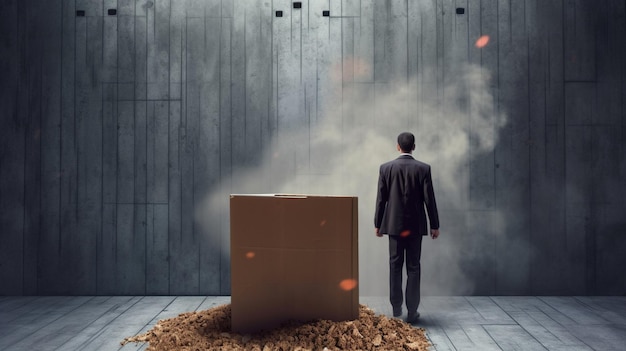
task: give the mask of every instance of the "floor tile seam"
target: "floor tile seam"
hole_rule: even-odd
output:
[[[545,330],[551,335],[561,342],[565,346],[571,346],[566,343],[562,342],[564,341],[556,335],[547,327],[538,321],[531,315],[524,311],[522,311],[526,316],[536,322],[535,325],[539,326]],[[590,345],[587,345],[584,341],[580,339],[570,332],[570,330],[566,328],[562,325],[559,322],[555,321],[558,325],[565,329],[574,339],[578,340],[581,344],[593,349]],[[532,336],[538,342],[543,346],[547,348],[542,342],[537,339],[525,325],[520,323],[516,319],[517,324],[528,334]],[[552,319],[550,316],[544,313],[548,318]]]
[[[60,315],[54,319],[45,324],[40,326],[28,334],[24,337],[15,342],[10,345],[8,345],[9,347],[14,346],[27,339],[46,327],[64,317],[95,298],[94,296],[90,296],[87,300],[82,303],[75,306],[71,309]],[[62,302],[59,302],[54,304],[55,306],[61,303]]]
[[[34,299],[29,302],[19,306],[18,308],[24,307],[31,303],[34,303],[35,301],[39,301],[47,299],[51,299],[53,302],[51,305],[49,304],[39,308],[37,308],[33,310],[30,310],[27,312],[40,311],[43,309],[51,308],[58,305],[62,304],[62,300],[58,298],[67,298],[76,297],[74,296],[39,296],[38,298]],[[13,322],[13,321],[21,316],[21,314],[15,314],[14,318],[8,321],[9,322]],[[9,312],[15,311],[17,309],[14,309]],[[46,313],[41,313],[41,315],[42,315]]]
[[[545,344],[540,340],[523,325],[518,323],[516,325],[520,327],[524,332],[534,340],[542,347],[547,350],[551,350],[549,346]],[[496,343],[497,343],[497,341],[493,336],[486,328],[485,330]],[[566,347],[570,346],[570,345],[563,343],[563,346]],[[498,345],[502,350],[502,348],[499,343]],[[584,345],[590,347],[584,343],[583,342]],[[557,338],[560,342],[561,340]],[[494,325],[497,326],[499,325]],[[551,334],[554,336],[552,333]]]
[[[547,306],[550,311],[550,312],[558,314],[563,316],[574,323],[572,324],[577,324],[575,320],[575,319],[564,313],[559,310],[546,301],[545,300],[545,296],[541,297],[537,297]],[[544,312],[548,317],[552,319],[557,323],[563,326],[566,325],[553,318],[551,314],[547,313],[546,314],[546,310],[540,309],[540,311]],[[555,296],[553,297],[557,297],[559,296]]]
[[[468,302],[474,309],[483,319],[483,320],[487,321],[488,320],[481,311],[476,308],[476,307],[471,301],[468,297],[469,296],[465,296],[465,298]],[[502,310],[499,305],[498,307],[502,312]]]
[[[80,330],[81,332],[90,327],[104,316],[118,308],[120,307],[117,304],[110,307],[99,315],[89,323],[87,324]],[[73,339],[68,339],[67,341],[57,347],[55,350],[59,349],[68,343]],[[105,325],[99,329],[97,330],[101,331],[107,327],[115,318]],[[135,298],[136,298],[136,296],[125,296],[129,298],[123,302],[127,302]],[[113,296],[109,296],[109,297],[106,301],[112,300]],[[128,309],[127,307],[121,314],[125,313]],[[134,304],[129,307],[129,308],[133,306]],[[135,302],[136,303],[139,301]]]
[[[437,323],[435,323],[435,326],[439,328],[445,336],[446,341],[447,339],[447,344],[451,346],[453,350],[458,351],[458,350],[452,341],[445,328],[446,327],[444,327]],[[431,340],[431,345],[435,346],[435,342],[434,344]],[[426,332],[427,334],[428,330],[427,328],[423,328],[427,331]]]
[[[10,312],[16,309],[18,309],[37,300],[39,296],[35,296],[32,299],[28,299],[29,297],[33,297],[33,296],[3,296],[5,299],[10,301],[13,298],[25,298],[25,301],[22,303],[9,310],[5,310],[4,312]]]
[[[170,306],[178,299],[186,296],[182,296],[178,295],[179,296],[176,296],[165,306],[157,313],[146,323],[137,330],[132,336],[134,336],[149,326],[159,321],[158,316],[167,310],[168,307]],[[146,342],[142,343],[140,347],[142,347],[145,343]],[[120,346],[119,351],[124,346]],[[205,298],[203,301],[207,298],[205,296]],[[199,307],[201,304],[197,306]],[[126,311],[122,313],[122,314],[126,312]]]
[[[80,345],[78,350],[84,350],[87,344],[96,339],[114,322],[132,308],[145,298],[145,296],[133,296],[132,295],[131,300],[134,298],[139,298],[134,303],[129,306],[116,316],[110,321],[108,323],[98,330],[98,332],[94,334],[94,336],[85,341]],[[57,350],[59,349],[58,347]]]
[[[576,300],[580,303],[587,307],[587,309],[591,311],[601,318],[606,320],[608,321],[606,322],[611,322],[611,321],[605,318],[604,318],[603,313],[615,313],[618,315],[620,314],[614,311],[615,310],[604,308],[606,307],[601,306],[596,302],[591,302],[591,303],[581,300],[581,296],[574,296],[573,298]],[[622,308],[623,312],[626,312],[626,308]],[[592,296],[588,296],[592,298],[594,297]]]

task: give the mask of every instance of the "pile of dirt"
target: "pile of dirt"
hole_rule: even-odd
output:
[[[154,328],[144,334],[126,338],[122,341],[122,345],[131,342],[149,342],[148,351],[191,350],[254,350],[258,351],[293,350],[427,350],[430,345],[422,328],[416,328],[403,321],[376,314],[366,306],[361,305],[359,309],[359,319],[354,321],[334,322],[326,320],[320,320],[307,323],[288,323],[277,329],[256,334],[246,335],[230,332],[231,309],[229,304],[203,311],[183,313],[177,317],[165,320],[160,320]]]

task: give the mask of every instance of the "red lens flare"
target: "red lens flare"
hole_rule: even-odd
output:
[[[482,48],[486,46],[489,42],[490,38],[488,35],[484,35],[477,39],[475,45],[477,48]]]
[[[322,220],[320,223],[321,228],[322,227],[326,225],[327,221],[326,220]]]
[[[249,252],[247,252],[245,256],[246,256],[247,259],[253,259],[255,257],[255,253],[251,251]]]
[[[339,287],[343,290],[346,291],[350,291],[357,287],[357,281],[354,279],[344,279],[339,283]]]
[[[401,237],[407,237],[411,234],[410,230],[404,230],[406,231],[402,231],[400,234]]]

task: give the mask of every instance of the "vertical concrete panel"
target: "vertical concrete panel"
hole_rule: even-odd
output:
[[[301,43],[302,47],[301,60],[301,84],[303,104],[303,112],[305,127],[308,132],[307,152],[306,157],[301,161],[306,162],[307,178],[309,184],[315,181],[311,173],[311,156],[312,150],[316,147],[312,144],[311,137],[317,120],[317,102],[318,100],[316,87],[317,83],[316,74],[317,76],[317,38],[320,19],[323,17],[321,11],[315,11],[315,7],[312,8],[311,3],[304,3],[301,11],[302,21]],[[266,141],[266,145],[270,145],[270,141]],[[271,100],[271,93],[268,98]]]
[[[497,81],[497,44],[495,27],[498,21],[494,17],[495,8],[489,8],[490,4],[469,2],[465,4],[457,2],[457,7],[465,9],[466,14],[456,14],[457,19],[467,15],[467,42],[465,46],[467,50],[469,63],[480,67],[478,79],[487,81],[486,94],[477,95],[473,93],[468,103],[470,108],[468,129],[470,133],[470,145],[479,145],[478,137],[483,135],[487,139],[495,142],[498,117],[496,106],[490,111],[485,109],[489,106],[488,100],[495,98],[493,87]],[[495,169],[494,154],[492,150],[484,151],[471,148],[469,155],[468,181],[469,185],[468,194],[469,208],[476,210],[492,210],[495,206]],[[475,44],[483,35],[487,35],[490,39],[486,46],[480,48]],[[490,118],[486,124],[485,117]]]
[[[530,185],[529,189],[530,197],[530,236],[534,247],[531,258],[531,292],[536,293],[547,291],[556,291],[560,278],[562,268],[555,256],[560,249],[562,239],[561,235],[552,232],[551,228],[554,221],[553,212],[556,207],[560,206],[560,196],[554,196],[555,189],[558,185],[552,182],[548,175],[549,144],[548,140],[549,134],[547,123],[547,94],[549,83],[549,39],[546,35],[547,29],[547,23],[542,17],[546,11],[546,3],[532,0],[527,2],[526,11],[526,19],[529,37],[529,109]]]
[[[626,245],[617,240],[617,233],[623,233],[626,224],[621,223],[617,214],[622,208],[623,197],[619,187],[623,187],[624,179],[620,175],[620,146],[622,133],[620,128],[610,126],[594,126],[592,132],[592,171],[588,174],[592,183],[591,189],[592,215],[591,225],[593,229],[593,237],[587,237],[586,252],[588,257],[587,270],[587,291],[591,294],[599,294],[607,292],[618,294],[624,291],[624,280],[613,267],[621,267],[626,261],[620,253]]]
[[[146,198],[148,203],[155,203],[164,204],[168,202],[168,143],[169,131],[168,120],[169,116],[168,109],[169,105],[167,101],[150,101],[147,105],[147,138],[146,163],[147,191]]]
[[[183,111],[182,102],[186,90],[184,85],[185,53],[186,17],[187,13],[186,2],[174,1],[171,5],[169,51],[169,68],[170,92],[181,100],[175,101],[170,100],[167,104],[168,136],[168,183],[167,234],[166,238],[168,251],[167,262],[167,290],[169,294],[175,294],[181,292],[182,288],[176,288],[178,281],[179,248],[182,240],[181,231],[182,220],[181,207],[182,192],[181,181],[181,160],[180,156],[181,148],[182,115]],[[176,85],[180,86],[176,94]],[[174,260],[175,256],[178,261]]]
[[[123,25],[118,30],[118,18],[122,17],[122,22],[131,24],[132,14],[126,14],[119,8],[118,16],[107,16],[103,18],[103,22],[102,85],[102,114],[101,118],[102,130],[102,219],[100,236],[97,245],[97,282],[97,294],[115,294],[117,290],[117,265],[116,259],[117,237],[117,206],[118,132],[118,92],[122,86],[118,81],[118,38],[120,31],[124,34],[124,28],[129,29]],[[112,1],[105,3],[105,8],[113,6]],[[129,35],[127,34],[122,38],[127,39]],[[123,80],[129,77],[125,74]]]
[[[358,95],[356,97],[355,70],[358,65],[355,55],[355,25],[356,21],[352,18],[344,18],[342,22],[341,43],[342,41],[342,114],[343,118],[342,123],[342,130],[347,131],[353,130],[359,123],[355,114],[356,104],[358,104]]]
[[[250,2],[245,8],[245,30],[242,34],[244,38],[245,46],[244,50],[245,54],[245,99],[244,103],[245,109],[245,133],[243,143],[246,150],[244,163],[248,166],[260,166],[263,159],[264,141],[268,141],[268,110],[267,105],[272,92],[265,88],[269,86],[269,78],[266,74],[269,68],[271,49],[271,27],[264,19],[271,16],[269,8],[263,7],[260,2]],[[292,38],[294,55],[300,55],[301,47],[297,42],[300,38]],[[299,19],[298,29],[301,25],[301,10],[293,9],[292,16]],[[211,63],[217,63],[217,55]],[[268,181],[259,179],[262,183]]]
[[[471,50],[478,50],[480,53],[480,63],[485,73],[489,73],[491,77],[488,90],[491,96],[496,100],[498,96],[498,88],[497,84],[499,75],[499,47],[500,35],[498,31],[498,6],[496,0],[482,0],[480,10],[480,35],[486,35],[490,38],[487,45],[479,50],[476,46],[476,42],[480,37],[470,37],[470,43]],[[498,113],[497,109],[494,114]],[[469,8],[474,10],[474,7]],[[495,108],[498,108],[497,103]],[[471,33],[475,33],[473,30]]]
[[[6,117],[2,118],[3,136],[0,142],[0,176],[2,180],[0,187],[0,257],[0,278],[7,283],[0,288],[0,293],[7,295],[22,295],[23,270],[22,259],[23,253],[22,249],[24,230],[22,221],[16,219],[24,217],[24,152],[25,123],[27,116],[26,104],[25,100],[27,96],[26,67],[19,65],[26,60],[24,49],[26,33],[25,28],[26,24],[22,16],[18,16],[19,11],[23,10],[21,3],[12,1],[6,4],[5,10],[0,16],[2,20],[3,38],[6,42],[6,50],[3,45],[1,64],[7,75],[0,86],[3,106],[7,109]]]
[[[374,15],[375,0],[361,0],[359,8],[359,17],[356,21],[355,25],[358,30],[355,31],[354,54],[356,62],[354,81],[361,83],[372,83],[374,80]],[[418,40],[416,39],[408,44],[417,45]],[[409,2],[410,8],[415,8],[414,2]],[[412,58],[417,61],[417,56]]]
[[[46,2],[45,13],[53,13],[58,14],[47,19],[47,30],[50,34],[46,39],[43,57],[48,58],[42,62],[42,94],[41,161],[41,224],[39,228],[39,235],[38,246],[33,253],[37,255],[37,270],[35,274],[37,281],[37,290],[31,294],[39,294],[44,286],[48,286],[51,279],[55,274],[55,269],[58,265],[58,240],[60,236],[60,220],[59,203],[60,199],[61,155],[61,85],[62,73],[60,69],[62,54],[58,48],[62,48],[63,35],[62,31],[63,19],[61,12],[62,1]]]
[[[145,294],[145,281],[146,277],[145,270],[145,230],[138,230],[137,221],[145,218],[144,205],[136,205],[132,203],[120,203],[117,207],[116,230],[117,234],[115,251],[116,263],[116,293],[123,295],[141,295]]]
[[[499,222],[498,213],[494,211],[477,211],[467,211],[467,233],[470,238],[463,250],[461,262],[461,266],[471,283],[462,293],[476,295],[491,295],[496,294],[497,276],[497,250],[498,236],[503,235],[499,230]]]
[[[118,100],[117,129],[117,202],[125,204],[133,203],[134,199],[134,173],[135,169],[134,164],[134,137],[135,133],[134,116],[134,112],[135,103],[132,101],[124,101]]]
[[[35,294],[37,289],[37,256],[40,227],[42,182],[42,171],[41,167],[42,147],[41,140],[42,124],[43,92],[42,87],[44,58],[36,52],[44,50],[44,42],[40,40],[26,40],[25,47],[25,56],[22,62],[23,68],[26,72],[26,82],[27,89],[22,92],[26,94],[25,100],[26,104],[20,108],[24,112],[24,133],[23,148],[24,164],[22,169],[23,175],[23,218],[13,217],[13,221],[21,221],[23,225],[23,235],[21,244],[22,258],[22,275],[19,280],[15,282],[21,284],[22,294],[29,295]],[[41,4],[32,4],[26,9],[24,22],[28,24],[26,32],[31,39],[35,33],[46,30],[46,19],[43,15]]]
[[[148,71],[148,32],[149,14],[152,14],[152,7],[145,7],[137,10],[134,17],[133,38],[134,47],[132,52],[134,57],[134,64],[133,75],[123,77],[119,74],[119,80],[130,82],[132,83],[119,83],[120,89],[129,86],[133,87],[132,95],[128,92],[120,91],[121,99],[132,97],[136,101],[143,101],[147,100],[148,83],[147,79]],[[131,70],[131,67],[127,67],[127,70]],[[128,21],[129,24],[133,21]]]
[[[619,125],[622,118],[622,105],[621,101],[623,92],[621,84],[623,79],[624,56],[625,22],[619,20],[624,14],[626,4],[615,1],[610,1],[594,10],[598,13],[598,19],[595,24],[596,52],[596,61],[597,83],[596,88],[598,101],[594,115],[594,122],[602,124],[612,124]]]
[[[547,2],[543,4],[542,21],[546,23],[546,36],[548,40],[548,88],[546,92],[547,96],[546,117],[548,124],[557,125],[563,125],[565,116],[563,103],[564,95],[564,46],[563,42],[564,24],[564,15],[563,4],[556,2]]]
[[[245,163],[246,155],[245,143],[244,145],[246,125],[245,105],[246,99],[245,74],[246,70],[245,36],[247,9],[245,2],[235,1],[233,5],[233,16],[230,22],[231,26],[230,39],[230,59],[231,69],[230,73],[231,119],[231,134],[230,136],[233,141],[230,148],[233,170],[233,174],[237,174],[241,172]],[[284,18],[277,18],[282,22],[284,22]]]
[[[185,2],[179,1],[170,2],[169,33],[169,47],[168,51],[169,57],[169,77],[170,87],[169,89],[170,99],[175,100],[180,100],[182,92],[182,46],[183,40],[182,31],[182,27],[184,23],[185,13]]]
[[[564,55],[563,68],[565,81],[596,81],[596,49],[595,30],[596,10],[599,6],[595,5],[583,0],[573,0],[565,3],[563,9],[564,22],[563,25],[563,51]]]
[[[134,131],[134,176],[134,195],[133,202],[138,203],[145,204],[147,200],[147,160],[148,134],[147,129],[148,125],[147,118],[147,101],[135,101],[135,111],[134,122],[135,126]]]
[[[283,21],[283,26],[278,27],[275,33],[277,40],[284,40],[284,45],[277,51],[278,59],[277,68],[279,77],[277,93],[278,129],[278,139],[287,140],[297,133],[303,133],[307,127],[304,105],[304,98],[302,86],[302,27],[303,19],[301,10],[293,9],[292,1],[281,1],[274,5],[292,9],[284,14]],[[308,156],[309,152],[307,143],[297,144],[293,150],[281,150],[283,159],[294,165],[290,172],[296,176],[307,173],[308,167]],[[297,191],[298,185],[296,185],[293,191]],[[341,26],[338,20],[336,25]],[[338,40],[338,46],[342,41]],[[338,61],[339,66],[341,61]]]
[[[386,44],[385,56],[388,61],[388,80],[397,84],[406,83],[408,76],[408,2],[404,1],[385,1],[387,17],[385,23],[387,27],[385,40]]]
[[[595,229],[592,225],[592,207],[591,198],[593,186],[593,180],[589,172],[593,169],[589,166],[593,163],[592,140],[592,128],[585,126],[569,126],[566,130],[566,162],[565,166],[566,188],[565,202],[566,206],[566,238],[565,243],[566,259],[568,263],[566,286],[566,294],[587,293],[587,269],[589,265],[594,263],[593,258],[588,256],[587,247],[588,241],[594,234]]]
[[[138,72],[140,79],[145,73],[145,62],[145,24],[145,17],[134,16],[133,14],[127,15],[120,15],[115,16],[106,16],[104,21],[111,21],[113,17],[117,26],[113,28],[110,39],[104,40],[111,45],[116,45],[114,52],[117,55],[114,57],[116,72],[111,80],[117,82],[118,98],[125,101],[134,101],[136,92],[135,86],[135,82],[138,77]]]
[[[497,292],[504,294],[528,291],[529,285],[529,263],[530,255],[528,223],[529,200],[528,196],[529,176],[529,156],[528,141],[529,135],[528,118],[528,62],[524,59],[528,54],[525,21],[525,3],[518,2],[509,4],[499,3],[498,14],[499,25],[498,30],[499,59],[500,65],[508,69],[499,71],[499,107],[508,117],[508,124],[501,130],[499,143],[495,151],[497,172],[496,177],[496,204],[505,213],[506,219],[503,235],[498,237],[498,280]]]
[[[72,233],[74,237],[70,245],[74,247],[71,254],[67,256],[71,274],[70,290],[74,293],[87,295],[96,293],[96,263],[97,241],[101,229],[102,177],[102,123],[100,119],[102,115],[102,92],[101,77],[103,30],[102,10],[85,3],[86,12],[90,14],[76,31],[75,127],[77,170],[76,178],[77,188],[76,216],[77,224],[76,230]]]
[[[286,141],[301,129],[303,125],[304,112],[302,103],[304,99],[300,87],[300,59],[293,55],[294,50],[300,51],[300,27],[294,28],[292,24],[294,16],[301,16],[301,11],[291,12],[291,1],[283,0],[274,2],[274,12],[286,9],[283,13],[283,17],[274,17],[272,26],[273,56],[276,63],[274,67],[275,77],[273,81],[273,92],[275,99],[276,122],[274,135],[277,141]],[[271,167],[275,168],[265,175],[269,180],[269,189],[274,192],[283,187],[281,177],[272,177],[271,174],[279,175],[295,176],[306,164],[298,161],[298,157],[306,157],[304,146],[300,145],[294,148],[272,150]],[[297,192],[296,188],[288,191]],[[292,33],[295,28],[296,34]]]
[[[220,221],[219,220],[220,236],[220,259],[219,263],[220,273],[220,294],[230,295],[230,233],[229,229],[230,223],[229,198],[229,194],[232,184],[232,132],[232,105],[230,77],[232,72],[231,59],[231,40],[232,18],[222,17],[220,21],[220,111],[219,131],[220,135],[219,141],[220,159],[220,182],[222,191],[217,194],[218,198]],[[271,81],[272,68],[270,59],[270,68],[266,73]],[[272,111],[268,108],[269,114],[268,119],[272,120]],[[271,83],[268,84],[267,89],[271,89]],[[224,7],[222,3],[222,14],[224,14]],[[269,94],[270,101],[273,94]]]
[[[180,270],[179,266],[181,261],[179,257],[179,248],[182,242],[181,227],[182,223],[181,212],[181,163],[180,159],[181,145],[181,102],[170,102],[169,115],[169,142],[168,153],[169,157],[168,210],[168,222],[169,274],[169,285],[168,290],[171,295],[185,290],[179,284],[179,279],[178,275]]]
[[[135,101],[119,101],[118,102],[118,122],[117,139],[118,143],[117,166],[117,197],[116,220],[116,272],[117,288],[125,294],[140,294],[135,275],[135,250],[142,250],[142,247],[135,247],[134,218],[135,214],[134,207],[135,169],[134,159],[135,151],[135,121],[134,117],[135,109]]]
[[[330,10],[326,4],[321,2],[312,2],[310,11],[312,17],[309,37],[315,45],[315,65],[311,68],[315,74],[315,101],[310,103],[315,105],[315,113],[310,116],[311,140],[315,140],[329,131],[336,120],[335,115],[341,105],[341,85],[337,84],[336,73],[337,52],[331,50],[331,17],[323,17],[323,11]],[[329,150],[324,148],[324,144],[310,150],[309,159],[309,172],[317,174],[324,174],[328,168],[328,158],[324,156]],[[332,126],[326,128],[326,121]]]
[[[102,231],[98,242],[97,261],[97,294],[102,295],[112,295],[119,294],[120,289],[118,276],[117,249],[117,221],[118,205],[115,203],[109,203],[105,202],[102,206]]]
[[[552,245],[547,249],[553,257],[553,264],[556,277],[551,282],[550,287],[546,289],[547,293],[565,294],[568,289],[567,278],[561,272],[568,270],[567,252],[563,248],[563,243],[567,241],[565,210],[565,185],[566,181],[565,174],[565,129],[564,78],[564,45],[563,41],[564,25],[564,3],[554,2],[541,2],[541,21],[546,24],[547,50],[546,94],[546,177],[552,201],[546,208],[547,215],[550,219],[547,230],[552,233]]]
[[[207,206],[207,197],[216,187],[219,183],[220,173],[220,157],[219,148],[220,140],[219,117],[220,105],[220,37],[219,33],[221,18],[206,16],[204,27],[205,42],[203,50],[203,58],[205,62],[204,79],[201,85],[201,92],[200,115],[197,139],[198,151],[194,166],[195,221],[196,225],[194,231],[200,245],[199,258],[200,279],[199,286],[199,291],[204,294],[215,295],[220,293],[220,228],[214,224],[220,222],[219,212]],[[207,14],[216,12],[207,7]]]
[[[545,252],[545,259],[550,261],[550,268],[542,267],[542,273],[537,272],[534,285],[539,291],[541,283],[541,290],[547,294],[561,295],[568,293],[568,278],[562,273],[568,270],[567,250],[563,246],[567,242],[566,231],[566,207],[565,172],[566,167],[565,152],[565,129],[561,126],[547,124],[546,129],[545,149],[546,147],[545,196],[549,200],[536,206],[543,212],[536,220],[537,224],[532,224],[538,233],[552,233],[542,235],[542,244],[535,257],[539,258]],[[538,190],[535,195],[542,196]],[[541,223],[545,223],[545,227],[540,227]]]
[[[353,56],[354,88],[355,109],[354,122],[355,128],[373,128],[377,117],[373,109],[362,109],[360,102],[365,101],[374,101],[375,94],[374,85],[374,1],[362,1],[360,5],[359,18],[354,20],[354,58]]]
[[[374,27],[373,32],[374,38],[373,42],[374,50],[374,72],[373,74],[375,82],[388,82],[388,70],[389,72],[388,61],[386,54],[389,46],[387,34],[388,30],[388,25],[387,21],[388,15],[388,8],[385,1],[375,1],[373,10],[374,16]]]
[[[145,294],[152,295],[169,295],[169,273],[168,228],[168,204],[148,204],[146,207],[146,265],[146,283]]]
[[[116,8],[116,0],[107,0],[103,2],[104,17],[103,18],[102,64],[101,73],[103,83],[114,83],[118,81],[118,59],[117,55],[118,39],[118,19],[124,15],[120,8],[119,8],[116,16],[108,16],[108,9]],[[133,19],[132,14],[125,14],[125,18]],[[133,77],[127,74],[121,77]],[[120,29],[124,28],[120,22]]]
[[[438,32],[437,25],[438,21],[436,1],[425,1],[415,2],[419,16],[419,26],[418,47],[419,63],[417,73],[417,116],[416,123],[418,127],[429,123],[434,117],[431,110],[424,108],[438,99],[438,88],[440,83],[437,79],[438,51]]]
[[[117,132],[117,117],[118,110],[117,87],[117,83],[103,83],[102,108],[103,108],[102,119],[102,152],[103,182],[102,187],[103,195],[103,203],[112,204],[117,202],[117,153],[118,145],[117,141],[118,137]],[[106,69],[103,71],[106,73]]]
[[[56,248],[59,259],[57,268],[51,274],[50,284],[43,287],[41,293],[69,293],[67,286],[67,275],[60,272],[67,272],[70,268],[66,263],[61,261],[61,257],[70,257],[73,251],[69,246],[72,241],[72,235],[76,230],[75,218],[76,210],[76,151],[74,106],[75,78],[75,67],[77,28],[82,25],[84,31],[85,18],[76,18],[75,2],[64,2],[63,6],[62,49],[62,63],[61,70],[62,74],[61,91],[61,161],[60,198],[59,205],[61,218],[60,222],[60,234]]]
[[[190,293],[197,294],[199,286],[199,249],[195,229],[194,212],[195,196],[194,192],[195,182],[194,161],[199,156],[198,147],[198,131],[200,118],[200,103],[201,87],[204,76],[205,64],[203,55],[204,45],[204,8],[200,6],[195,12],[191,12],[192,8],[187,7],[186,22],[184,30],[183,58],[184,66],[184,89],[182,102],[179,147],[180,189],[181,194],[180,203],[180,240],[170,241],[170,252],[172,259],[172,270],[170,274],[170,292],[175,294],[182,293]]]
[[[103,169],[102,176],[102,224],[97,253],[97,294],[113,294],[116,288],[115,275],[115,242],[117,233],[115,224],[117,203],[117,88],[117,84],[103,84],[102,144],[102,165]]]
[[[596,108],[596,84],[591,82],[566,82],[564,85],[564,101],[565,123],[568,125],[591,125],[594,121],[594,111]]]
[[[168,0],[153,1],[153,5],[148,8],[146,12],[148,40],[147,49],[147,98],[150,100],[158,100],[170,98],[169,89],[170,91],[170,73],[168,70],[170,56],[169,52],[170,34],[171,2]],[[204,12],[200,11],[190,13],[194,14],[201,14]]]

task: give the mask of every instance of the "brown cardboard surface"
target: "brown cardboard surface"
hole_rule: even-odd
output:
[[[234,332],[252,332],[270,329],[289,320],[307,321],[317,319],[327,319],[337,321],[358,319],[358,201],[356,197],[320,196],[254,195],[231,195],[231,325]]]

